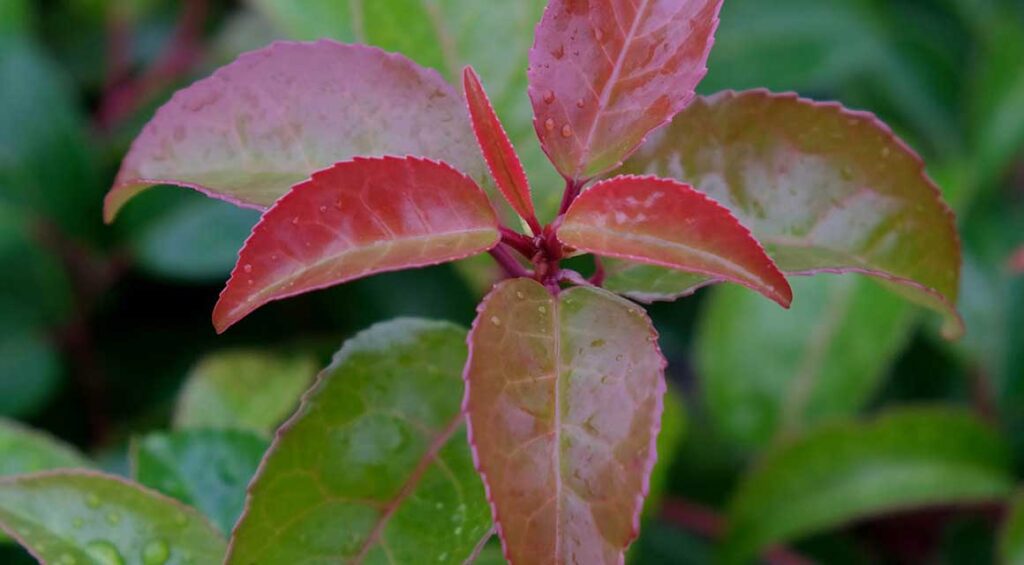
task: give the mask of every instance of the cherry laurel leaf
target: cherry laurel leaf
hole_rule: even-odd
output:
[[[490,249],[500,240],[497,217],[487,197],[473,180],[446,164],[414,157],[354,158],[313,174],[311,179],[297,185],[263,216],[240,252],[236,266],[213,312],[214,324],[219,333],[265,303],[381,272],[431,265],[459,259]]]
[[[956,338],[964,329],[955,309],[961,260],[960,247],[953,216],[935,184],[927,177],[921,159],[872,114],[848,110],[835,103],[817,103],[795,95],[756,90],[738,93],[725,92],[695,101],[625,164],[626,171],[680,179],[690,183],[731,210],[753,233],[784,272],[790,275],[851,272],[871,275],[902,295],[946,315],[945,335]],[[617,265],[612,267],[607,287],[635,298],[666,299],[690,292],[696,286],[709,283],[688,277],[672,282],[664,273],[645,265],[635,267],[647,274],[631,273]]]
[[[657,333],[640,307],[599,288],[577,287],[561,292],[557,297],[532,279],[517,279],[499,283],[481,305],[469,339],[470,353],[465,372],[467,389],[464,406],[478,470],[483,477],[506,557],[512,563],[622,563],[624,550],[635,537],[656,454],[655,444],[663,405],[665,362],[657,345]]]
[[[534,233],[539,235],[541,227],[537,219],[527,177],[522,164],[492,105],[475,71],[470,67],[466,67],[464,74],[464,87],[475,134],[491,173],[500,191],[507,201],[523,220],[527,222]]]
[[[109,222],[130,198],[154,184],[171,184],[188,187],[241,206],[263,209],[269,206],[295,184],[309,177],[310,173],[356,156],[418,155],[446,162],[483,182],[486,174],[460,96],[437,72],[420,67],[403,56],[360,45],[344,45],[327,39],[309,43],[277,42],[265,48],[245,54],[208,77],[179,92],[157,112],[132,145],[105,203],[105,218]]]
[[[557,232],[559,239],[565,244],[587,252],[702,274],[738,283],[757,291],[787,308],[792,301],[792,292],[785,277],[750,232],[728,210],[698,191],[677,181],[652,177],[620,176],[597,184],[579,197],[570,208]]]
[[[706,66],[722,0],[616,0],[597,2],[582,0],[551,0],[537,29],[535,43],[530,53],[529,92],[535,115],[534,125],[546,153],[563,176],[573,179],[591,178],[616,167],[641,144],[649,132],[665,124],[694,98],[695,88],[706,73]]]

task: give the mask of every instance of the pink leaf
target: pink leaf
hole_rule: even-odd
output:
[[[241,251],[236,266],[214,310],[214,326],[221,332],[263,304],[376,273],[436,264],[468,256],[492,248],[499,240],[497,218],[485,194],[471,179],[446,164],[413,157],[388,157],[380,158],[357,158],[315,173],[311,179],[297,185],[264,215]]]
[[[545,151],[558,170],[568,179],[592,178],[617,166],[640,145],[650,131],[664,124],[692,100],[695,88],[706,73],[706,63],[717,24],[722,0],[551,0],[536,33],[535,44],[530,54],[529,91],[535,114],[535,127]]]
[[[556,235],[566,244],[588,252],[715,277],[745,285],[788,307],[792,300],[792,292],[785,277],[750,232],[725,208],[691,187],[676,181],[651,177],[621,176],[597,184],[578,198],[570,208]]]
[[[541,227],[537,219],[526,174],[513,146],[499,120],[475,71],[470,67],[466,67],[464,73],[464,87],[474,130],[485,159],[501,193],[521,218],[527,222],[534,233],[539,235]]]
[[[105,202],[105,218],[110,222],[127,200],[154,184],[172,184],[194,188],[209,195],[248,207],[265,208],[312,172],[356,156],[417,155],[444,161],[482,181],[487,173],[475,144],[461,97],[435,72],[422,68],[406,58],[369,47],[323,40],[310,43],[280,42],[244,55],[208,77],[179,92],[159,110],[135,141]]]
[[[639,518],[656,454],[655,445],[662,409],[665,363],[657,345],[657,334],[641,308],[600,288],[576,287],[555,296],[532,279],[514,279],[499,284],[481,305],[469,339],[470,354],[465,373],[467,388],[465,409],[477,467],[483,477],[506,556],[511,563],[622,563],[624,550],[638,533]]]

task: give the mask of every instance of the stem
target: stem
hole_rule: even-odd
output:
[[[559,216],[564,215],[577,197],[578,197],[587,181],[586,180],[566,179],[566,185],[559,211]]]
[[[508,245],[500,244],[489,252],[509,278],[531,277],[532,273],[525,268],[512,254]]]
[[[595,265],[595,271],[589,280],[590,283],[599,287],[603,286],[606,276],[606,271],[600,257],[594,255],[593,257]]]
[[[515,250],[528,260],[532,260],[538,250],[532,239],[524,235],[514,231],[504,226],[500,226],[500,230],[502,242]]]

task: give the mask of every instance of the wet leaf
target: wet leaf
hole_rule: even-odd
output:
[[[643,142],[649,132],[668,122],[693,99],[695,88],[707,71],[706,66],[722,0],[659,0],[599,2],[572,0],[551,0],[537,31],[535,43],[530,53],[529,91],[534,111],[534,125],[543,147],[556,168],[567,178],[586,180],[616,167]]]
[[[484,479],[503,541],[505,556],[512,562],[616,563],[622,561],[624,550],[637,535],[640,515],[656,456],[655,441],[662,410],[664,360],[656,344],[657,335],[645,313],[635,305],[595,287],[576,287],[555,296],[530,278],[500,282],[482,304],[470,338],[471,355],[466,367],[467,393],[465,407],[478,468]]]
[[[219,333],[265,303],[374,274],[447,262],[488,250],[499,242],[498,222],[488,198],[473,180],[445,164],[417,158],[388,157],[347,161],[315,173],[310,180],[297,185],[260,219],[239,255],[238,262],[214,310],[214,324]]]
[[[228,563],[319,563],[325,560],[358,563],[462,563],[483,539],[491,537],[491,519],[480,480],[475,471],[465,436],[460,405],[463,387],[460,375],[466,358],[465,331],[450,324],[407,319],[379,324],[350,340],[327,368],[297,414],[282,428],[250,490],[247,510],[235,532]]]
[[[0,476],[5,476],[65,468],[93,468],[92,464],[74,448],[51,436],[42,432],[30,429],[17,422],[0,418]]]

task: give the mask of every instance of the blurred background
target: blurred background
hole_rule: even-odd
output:
[[[367,2],[365,16],[377,23],[357,29],[343,0],[0,0],[0,415],[49,431],[99,459],[110,471],[123,472],[131,436],[168,426],[181,384],[198,364],[229,352],[325,362],[345,338],[377,321],[404,315],[448,319],[468,326],[488,272],[448,267],[380,276],[268,306],[220,337],[209,322],[212,305],[257,214],[180,189],[159,187],[134,200],[111,227],[102,223],[101,202],[134,135],[171,93],[249,50],[280,38],[361,40],[402,52],[451,76],[419,11],[432,2]],[[703,92],[764,86],[875,112],[921,154],[957,215],[965,249],[960,309],[967,323],[967,337],[953,344],[940,339],[935,320],[854,277],[795,280],[795,308],[787,313],[735,287],[706,290],[678,303],[651,308],[669,361],[670,378],[686,403],[687,431],[663,458],[669,494],[712,509],[726,502],[742,470],[773,442],[828,423],[908,403],[945,403],[968,407],[1006,433],[1019,472],[1024,454],[1024,255],[1012,258],[1024,245],[1024,0],[726,0]],[[990,562],[998,512],[988,508],[936,509],[867,520],[811,538],[796,547],[807,557],[828,562]],[[494,40],[466,57],[478,67],[527,163],[542,201],[560,190],[531,135],[525,85],[525,56],[542,2],[524,2],[512,20],[490,22],[489,0],[443,1],[461,7],[449,30],[484,24],[495,28]],[[666,520],[651,522],[635,551],[639,560],[652,563],[706,562],[714,544]],[[20,550],[0,547],[0,563],[21,562]]]

